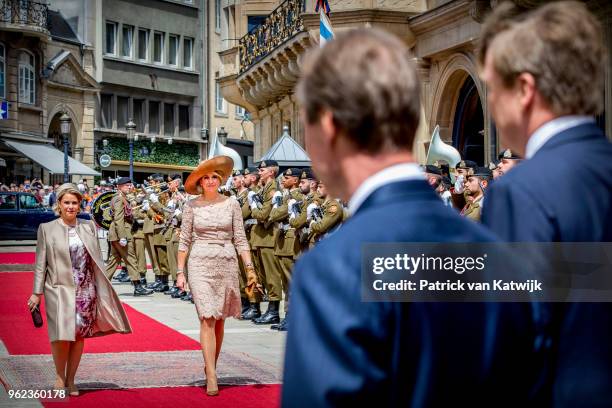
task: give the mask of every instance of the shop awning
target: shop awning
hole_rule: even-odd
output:
[[[63,152],[50,145],[46,144],[30,143],[12,140],[2,140],[5,144],[14,149],[46,169],[51,173],[56,174],[64,174],[64,157]],[[69,174],[77,175],[96,176],[100,176],[101,174],[69,156]]]

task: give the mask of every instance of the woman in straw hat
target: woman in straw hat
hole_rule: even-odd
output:
[[[190,175],[185,182],[185,192],[199,196],[187,202],[183,212],[177,266],[177,285],[182,291],[185,284],[185,279],[183,271],[188,252],[189,284],[200,321],[200,338],[205,365],[205,374],[207,378],[207,395],[218,395],[216,364],[221,348],[224,332],[224,319],[228,317],[240,318],[241,306],[239,283],[239,268],[236,253],[240,254],[245,265],[248,280],[247,285],[254,286],[258,285],[243,224],[241,209],[237,200],[219,194],[218,189],[231,174],[233,167],[233,160],[227,156],[218,156],[202,162]]]

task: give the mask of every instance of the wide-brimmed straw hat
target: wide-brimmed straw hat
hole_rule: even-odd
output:
[[[188,177],[184,184],[185,191],[190,194],[195,195],[200,194],[198,187],[199,181],[203,176],[205,174],[213,172],[217,173],[222,178],[221,183],[224,183],[231,174],[234,164],[233,159],[228,156],[217,156],[201,162],[193,172]]]

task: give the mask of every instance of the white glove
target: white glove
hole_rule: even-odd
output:
[[[149,194],[150,194],[154,193],[154,189],[150,187],[146,187],[148,188],[145,188],[145,192]]]
[[[166,205],[169,210],[173,210],[175,209],[175,205],[176,205],[174,200],[172,199],[168,201]]]
[[[288,206],[288,211],[290,215],[289,219],[294,219],[297,215],[296,210],[294,206],[297,202],[295,199],[290,199],[287,204]]]
[[[148,200],[143,200],[142,207],[141,207],[143,211],[148,211],[150,209],[150,205]]]
[[[173,214],[174,218],[175,217],[179,215],[182,214],[182,211],[179,209],[175,209],[174,213]]]
[[[127,246],[128,242],[126,238],[121,238],[119,241],[120,246],[124,247]]]
[[[319,208],[318,207],[317,203],[311,203],[307,208],[307,220],[311,220],[312,218],[312,213],[315,208]]]
[[[462,194],[464,190],[464,176],[462,175],[458,175],[455,182],[455,193],[458,194]]]
[[[251,210],[259,209],[258,208],[257,203],[255,201],[251,201],[250,206]]]
[[[282,202],[283,196],[282,192],[278,191],[276,191],[273,196],[272,199],[273,204],[273,208],[276,208],[280,206]]]
[[[257,193],[253,191],[249,191],[249,193],[247,195],[247,200],[249,205],[252,209],[253,199],[253,198],[256,194]]]
[[[158,203],[159,201],[159,199],[157,195],[153,193],[149,195],[149,200],[154,203]]]

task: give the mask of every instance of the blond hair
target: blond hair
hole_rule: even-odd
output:
[[[553,113],[557,115],[577,114],[588,115],[598,115],[603,109],[604,72],[607,61],[607,54],[604,45],[601,25],[597,19],[584,4],[573,1],[562,1],[547,4],[530,11],[525,11],[507,2],[503,3],[494,10],[485,23],[480,41],[478,55],[480,66],[484,66],[486,55],[489,54],[495,71],[500,77],[505,87],[512,87],[520,73],[530,73],[535,78],[537,90]]]
[[[420,116],[420,88],[416,67],[406,45],[397,37],[387,32],[373,28],[360,28],[339,34],[322,48],[313,48],[308,52],[301,69],[301,78],[297,86],[297,97],[304,110],[307,123],[314,123],[325,110],[332,112],[334,124],[353,144],[358,150],[373,154],[383,151],[401,149],[411,150]]]
[[[69,194],[73,194],[78,198],[79,202],[82,201],[83,197],[82,193],[78,190],[77,186],[72,183],[64,183],[57,189],[56,193],[57,199],[53,206],[53,210],[57,216],[61,216],[61,208],[60,203],[64,195]]]

